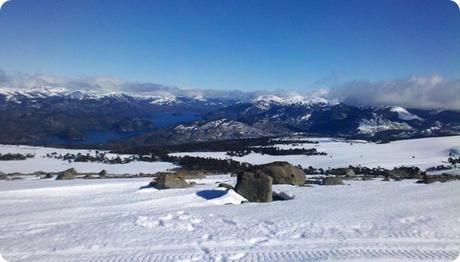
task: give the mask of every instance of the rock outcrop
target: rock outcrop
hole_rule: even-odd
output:
[[[230,189],[234,190],[234,186],[231,185],[226,183],[220,183],[219,182],[218,187],[229,189]]]
[[[186,188],[191,186],[185,179],[175,174],[165,173],[160,175],[155,179],[155,180],[150,183],[151,186],[158,189],[167,189],[182,188]]]
[[[305,174],[303,170],[290,164],[291,163],[278,161],[279,162],[274,162],[262,165],[256,166],[254,172],[256,174],[264,174],[270,176],[273,180],[273,184],[282,184],[301,185],[305,185]]]
[[[267,175],[260,173],[243,172],[237,175],[237,183],[235,187],[235,191],[246,199],[251,202],[272,202],[272,186],[273,178]]]
[[[98,173],[98,174],[100,178],[105,178],[108,174],[108,172],[104,169]]]
[[[398,178],[405,179],[421,179],[423,175],[420,169],[416,167],[399,167],[397,168],[392,169],[394,170],[389,171],[389,176],[393,178],[400,177]]]
[[[73,168],[71,168],[57,174],[56,180],[68,180],[73,179],[78,175],[77,171]]]

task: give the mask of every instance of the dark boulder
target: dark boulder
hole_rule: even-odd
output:
[[[238,174],[237,183],[235,187],[235,191],[246,199],[251,202],[272,202],[272,186],[273,178],[267,175],[259,173],[255,174],[250,172],[242,172]]]
[[[220,183],[219,182],[218,187],[227,188],[225,189],[230,189],[234,190],[234,186],[231,185],[226,183]]]
[[[165,173],[160,175],[155,179],[156,180],[150,183],[151,186],[158,189],[166,189],[185,188],[192,186],[183,178],[174,174],[171,174]]]
[[[106,177],[108,174],[108,172],[104,169],[98,173],[99,177],[102,178]]]
[[[305,174],[303,170],[290,164],[291,163],[278,161],[279,162],[274,162],[262,165],[256,166],[254,172],[254,173],[259,174],[264,174],[270,176],[273,180],[273,184],[282,184],[301,185],[305,185]]]
[[[9,180],[10,179],[8,175],[2,172],[0,172],[0,180]]]
[[[40,178],[43,179],[49,179],[53,178],[53,175],[50,173],[46,173],[45,175]]]
[[[291,195],[281,191],[282,192],[277,192],[273,191],[272,195],[273,201],[282,201],[291,200],[295,197]]]
[[[337,177],[327,177],[323,179],[322,184],[323,185],[344,185],[344,184],[341,178]]]
[[[71,168],[57,174],[56,180],[66,180],[73,179],[78,175],[77,171],[73,168]]]

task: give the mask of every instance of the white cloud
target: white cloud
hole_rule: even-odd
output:
[[[74,78],[48,75],[37,74],[33,75],[20,73],[6,73],[0,69],[0,88],[14,89],[27,91],[43,89],[43,88],[64,90],[67,92],[81,91],[99,94],[122,93],[131,95],[146,96],[169,96],[198,97],[231,98],[243,100],[248,100],[255,96],[251,94],[236,90],[229,91],[217,90],[191,89],[183,89],[175,87],[165,86],[160,84],[148,83],[130,82],[119,78],[107,76],[97,76],[93,77],[83,76]]]
[[[184,89],[151,83],[130,82],[119,78],[107,76],[89,77],[85,76],[74,78],[45,75],[33,75],[17,73],[9,74],[0,70],[0,88],[19,89],[31,90],[41,88],[55,88],[69,92],[78,91],[84,91],[98,94],[121,93],[143,96],[174,96],[220,98],[227,98],[248,101],[263,95],[275,95],[281,97],[303,96],[309,98],[327,98],[342,101],[348,104],[375,106],[383,105],[390,106],[400,106],[410,108],[431,108],[460,109],[460,80],[446,80],[438,75],[415,77],[374,82],[363,80],[347,82],[334,88],[303,91],[277,90],[245,92],[237,90],[228,91],[207,89]]]
[[[372,82],[364,80],[360,81],[354,81],[343,84],[331,92],[331,95],[338,98],[348,104],[363,105],[381,105],[400,106],[412,108],[433,108],[456,109],[460,109],[460,80],[448,81],[437,75],[431,75],[433,76],[414,77],[403,79],[388,80],[376,82]]]
[[[10,0],[0,0],[0,10],[1,10],[4,4]]]

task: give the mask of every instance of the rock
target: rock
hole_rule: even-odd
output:
[[[53,178],[53,175],[50,173],[46,173],[45,175],[40,178],[43,179],[49,179]]]
[[[71,168],[57,174],[56,180],[65,180],[74,179],[78,174],[74,168]]]
[[[102,178],[106,177],[108,174],[108,172],[104,169],[98,173],[99,177]]]
[[[291,163],[278,161],[262,165],[256,166],[254,173],[259,174],[264,174],[270,176],[273,180],[273,184],[282,184],[301,185],[305,185],[305,174],[303,170],[290,164]]]
[[[397,168],[392,169],[394,170],[389,171],[389,175],[394,178],[399,177],[402,179],[421,179],[422,177],[422,173],[420,169],[416,167],[399,167]]]
[[[167,189],[182,188],[186,188],[191,186],[184,178],[179,176],[175,174],[168,173],[164,173],[164,174],[159,175],[155,180],[150,183],[151,186],[158,189]]]
[[[347,177],[356,177],[356,175],[352,168],[336,168],[335,169],[329,170],[328,174],[336,176]]]
[[[9,180],[10,179],[8,175],[2,172],[0,172],[0,180]]]
[[[429,184],[440,181],[439,178],[438,178],[434,176],[429,176],[427,175],[425,176],[420,180],[415,183],[418,183]]]
[[[385,176],[383,180],[381,181],[388,181],[386,182],[390,181],[390,176]]]
[[[273,191],[272,194],[273,201],[283,201],[290,200],[294,198],[294,196],[293,196],[281,191],[282,192],[277,192]]]
[[[323,185],[344,185],[344,184],[341,178],[337,177],[327,177],[323,179],[322,184]]]
[[[231,185],[226,183],[219,183],[218,187],[227,188],[225,189],[230,189],[234,190],[234,186]]]
[[[436,182],[442,182],[442,183],[456,180],[460,180],[460,176],[453,175],[449,174],[443,174],[439,175],[424,175],[422,179],[416,182],[419,183],[430,184]]]
[[[235,191],[239,194],[245,198],[250,202],[272,202],[272,186],[273,178],[267,175],[260,173],[256,174],[249,172],[242,172],[238,174],[237,183],[235,187]]]
[[[394,181],[402,181],[402,178],[397,176],[395,178],[394,176]]]

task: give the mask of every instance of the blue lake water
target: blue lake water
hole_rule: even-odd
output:
[[[199,118],[201,117],[197,114],[192,112],[174,113],[164,112],[158,112],[160,113],[155,113],[153,117],[151,119],[156,127],[163,128],[173,126],[177,124],[190,122],[201,119]]]
[[[113,130],[107,130],[103,131],[97,130],[90,130],[85,132],[86,139],[82,141],[72,141],[57,137],[50,137],[42,140],[39,144],[60,144],[73,145],[96,144],[102,144],[107,142],[111,140],[115,140],[120,139],[131,137],[142,133],[142,131],[121,133]],[[194,121],[200,119],[200,116],[195,113],[190,112],[178,113],[159,112],[154,114],[151,119],[151,120],[157,128],[164,128],[176,125],[181,123],[185,123]]]

